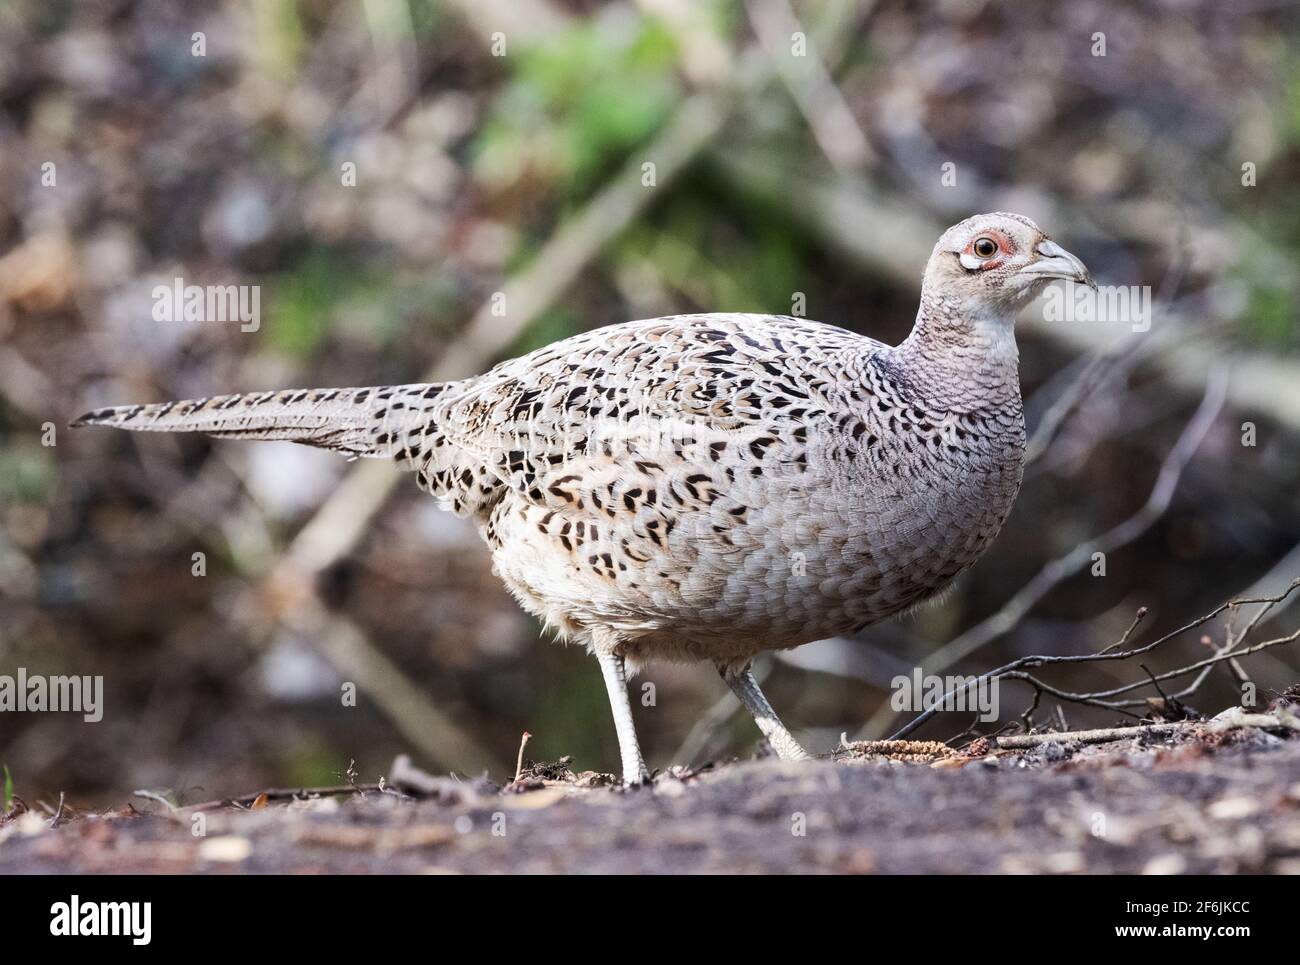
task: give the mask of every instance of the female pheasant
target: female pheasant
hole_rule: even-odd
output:
[[[944,232],[926,266],[914,329],[897,347],[803,318],[707,313],[636,321],[590,331],[497,366],[483,375],[453,382],[365,388],[288,390],[95,410],[72,423],[151,431],[193,431],[223,438],[289,440],[360,456],[392,458],[457,515],[473,517],[493,555],[494,570],[526,609],[597,656],[608,688],[627,784],[647,778],[631,716],[624,666],[656,660],[713,662],[782,758],[807,756],[763,696],[748,666],[754,655],[860,629],[931,597],[978,559],[1001,528],[1020,486],[1025,441],[1013,316],[1053,278],[1092,284],[1084,265],[1019,214],[993,213],[970,218]]]

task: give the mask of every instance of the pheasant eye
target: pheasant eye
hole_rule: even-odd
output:
[[[974,254],[981,258],[990,258],[997,252],[998,247],[995,241],[988,237],[981,237],[974,242],[973,249]]]

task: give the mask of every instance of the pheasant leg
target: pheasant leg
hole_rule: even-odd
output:
[[[779,758],[787,760],[800,760],[809,758],[809,754],[797,741],[781,721],[761,690],[748,665],[743,671],[732,673],[724,668],[719,668],[723,678],[753,717],[758,726]]]
[[[641,754],[635,730],[627,688],[624,658],[609,652],[597,651],[596,655],[602,670],[613,714],[622,763],[623,781],[625,785],[637,785],[649,780],[649,774]]]

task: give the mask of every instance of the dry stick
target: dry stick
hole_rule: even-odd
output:
[[[1079,545],[1069,553],[1048,563],[998,611],[942,647],[922,663],[923,673],[939,673],[1015,627],[1036,603],[1059,583],[1087,567],[1096,552],[1110,553],[1142,535],[1162,516],[1169,504],[1185,467],[1199,447],[1224,402],[1227,378],[1226,368],[1219,366],[1212,370],[1200,405],[1163,463],[1147,501],[1136,513],[1102,535]],[[871,738],[883,733],[897,714],[885,703],[861,730],[861,736]],[[919,722],[914,720],[903,732],[910,732]]]
[[[1296,633],[1243,649],[1220,648],[1215,656],[1157,676],[1152,679],[1158,681],[1181,676],[1201,668],[1205,670],[1198,678],[1198,682],[1204,678],[1209,669],[1218,663],[1232,660],[1296,640]],[[1300,578],[1296,578],[1286,589],[1276,596],[1265,598],[1240,598],[1221,605],[1209,614],[1173,633],[1177,635],[1204,624],[1226,610],[1256,603],[1264,604],[1264,612],[1288,599],[1300,585]],[[1108,690],[1070,696],[1085,696],[1099,702],[1104,697],[1116,696],[1145,686],[1145,682],[1140,681]],[[1113,709],[1146,704],[1142,700],[1108,703],[1104,702],[1098,705]],[[1124,658],[1147,652],[1151,646],[1118,654],[1107,654],[1111,657]],[[1195,690],[1194,686],[1172,695],[1176,698],[1188,696]],[[1161,643],[1171,637],[1167,635],[1156,643]]]
[[[1267,615],[1271,614],[1275,617],[1300,596],[1292,592],[1300,582],[1293,579],[1288,589],[1272,597],[1261,597],[1279,576],[1291,574],[1300,568],[1300,545],[1296,546],[1266,574],[1245,591],[1238,605],[1248,605],[1257,602],[1260,606],[1240,634],[1230,634],[1224,644],[1215,648],[1216,656],[1222,656],[1230,668],[1240,665],[1237,659],[1242,655],[1231,651],[1247,638]],[[1123,712],[1130,707],[1144,707],[1148,701],[1141,698],[1114,702],[1101,700],[1102,692],[1092,692],[1085,695],[1068,696],[1086,696],[1098,706]],[[1213,669],[1215,662],[1208,662],[1186,687],[1168,696],[1176,701],[1195,694]],[[1098,652],[1105,654],[1127,644],[1135,629],[1148,612],[1143,606],[1138,611],[1134,622],[1120,639]],[[1042,694],[1051,691],[1035,685],[1042,682],[1030,679],[1035,692],[1032,706],[1025,714],[1031,713],[1037,707]],[[1182,672],[1175,672],[1176,677],[1196,668],[1184,668]],[[1140,684],[1129,685],[1127,689],[1137,689]],[[1287,642],[1284,638],[1277,642]],[[1254,652],[1262,653],[1263,649]]]
[[[1149,611],[1147,607],[1139,607],[1132,622],[1120,639],[1103,648],[1099,653],[1104,654],[1126,646],[1133,633],[1144,618],[1148,615]]]
[[[319,797],[349,795],[357,795],[372,792],[393,793],[381,782],[377,783],[340,785],[327,787],[268,789],[240,796],[215,800],[175,809],[186,812],[206,811],[232,807],[247,809],[259,799],[264,797],[267,801],[276,800],[297,800]]]
[[[1204,725],[1200,722],[1175,722],[1150,724],[1133,727],[1120,727],[1068,732],[1016,735],[996,738],[997,747],[1007,749],[1020,749],[1033,747],[1048,743],[1099,743],[1148,735],[1163,734],[1188,729],[1189,724]]]
[[[1266,596],[1280,581],[1292,579],[1292,574],[1300,572],[1300,544],[1297,544],[1262,577],[1255,581],[1242,595],[1249,596]],[[1293,596],[1276,603],[1262,604],[1241,632],[1226,639],[1222,649],[1229,650],[1248,637],[1264,618],[1276,619],[1287,608],[1293,604],[1297,597]],[[1273,671],[1281,676],[1294,669],[1277,659]],[[1235,669],[1235,663],[1230,663]]]
[[[1219,733],[1229,730],[1250,727],[1265,729],[1300,729],[1300,720],[1287,713],[1267,714],[1249,713],[1235,708],[1211,720],[1195,720],[1147,724],[1131,727],[1106,728],[1083,731],[1015,735],[995,738],[999,749],[1024,749],[1050,743],[1099,743],[1202,729]]]
[[[888,739],[895,740],[906,736],[954,700],[956,696],[985,680],[1002,679],[1016,679],[1028,681],[1045,692],[1067,701],[1105,707],[1113,710],[1122,709],[1122,704],[1104,702],[1103,697],[1145,686],[1146,682],[1139,682],[1114,691],[1095,694],[1073,694],[1056,689],[1024,673],[1022,668],[1061,664],[1072,664],[1129,659],[1152,651],[1189,630],[1204,625],[1226,610],[1254,603],[1281,602],[1300,586],[1298,578],[1279,596],[1267,599],[1242,599],[1226,601],[1205,615],[1143,646],[1124,651],[1108,652],[1109,648],[1099,653],[1075,655],[1032,655],[1019,658],[995,670],[987,672],[948,692],[929,709],[910,722]],[[1300,639],[1300,629],[1293,634],[1230,653],[1226,653],[1161,676],[1159,680],[1182,675],[1230,658],[1243,656]]]
[[[50,821],[48,827],[52,830],[58,828],[63,817],[65,806],[65,792],[61,791],[57,808]]]
[[[1072,693],[1059,690],[1030,675],[1019,671],[1009,672],[1002,675],[1005,679],[1020,679],[1058,698],[1077,703],[1084,703],[1115,710],[1121,710],[1126,707],[1143,705],[1146,701],[1132,701],[1112,702],[1104,699],[1134,690],[1161,681],[1184,676],[1197,670],[1208,669],[1218,664],[1292,642],[1300,639],[1300,629],[1290,634],[1230,652],[1224,652],[1179,668],[1152,676],[1146,681],[1139,681],[1108,690],[1089,693]],[[1113,658],[1122,658],[1133,654],[1110,654]],[[1187,692],[1179,692],[1175,697],[1188,696]],[[1299,581],[1292,586],[1300,585]]]
[[[1064,710],[1062,705],[1059,702],[1055,707],[1055,715],[1057,719],[1057,730],[1064,733],[1070,729],[1066,720]]]
[[[527,744],[532,735],[527,731],[522,732],[517,758],[515,775],[513,780],[517,783],[520,779],[522,774],[522,764],[524,751]]]

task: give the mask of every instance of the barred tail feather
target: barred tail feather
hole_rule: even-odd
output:
[[[262,440],[285,440],[344,452],[356,456],[394,456],[397,429],[430,417],[431,401],[444,389],[445,383],[380,387],[289,390],[220,396],[147,405],[121,406],[94,410],[72,421],[71,427],[108,426],[134,431],[197,432],[216,437]]]

